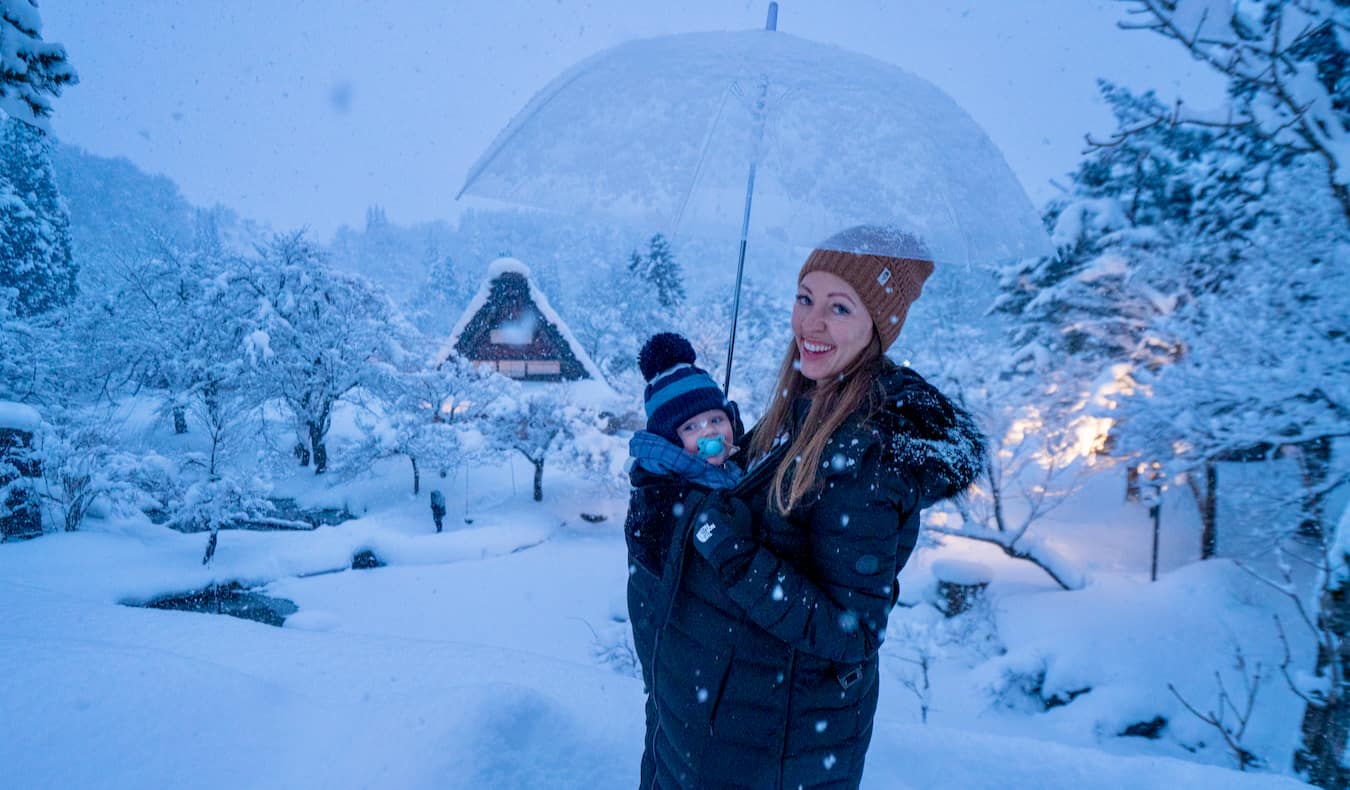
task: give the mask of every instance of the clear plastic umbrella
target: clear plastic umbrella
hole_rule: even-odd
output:
[[[586,211],[630,219],[648,229],[741,239],[741,265],[746,239],[761,235],[806,248],[844,228],[866,223],[898,226],[921,238],[938,263],[981,263],[1046,254],[1050,249],[1040,218],[1002,156],[978,125],[943,91],[900,68],[860,54],[774,31],[776,11],[771,5],[768,30],[674,35],[628,42],[594,55],[554,79],[518,113],[471,169],[461,193],[569,212]]]

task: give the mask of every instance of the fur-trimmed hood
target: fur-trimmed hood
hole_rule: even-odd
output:
[[[846,421],[831,439],[822,454],[828,466],[824,474],[827,478],[849,473],[858,467],[869,452],[879,449],[881,472],[892,478],[903,479],[912,489],[920,509],[953,497],[966,490],[977,477],[984,463],[986,442],[971,416],[911,369],[887,361],[878,382],[880,404],[870,415],[858,414]],[[807,402],[803,401],[797,410],[798,423],[805,415]]]
[[[977,477],[985,461],[986,441],[970,414],[955,404],[910,368],[893,365],[880,380],[886,396],[881,411],[870,421],[884,433],[889,434],[888,460],[911,474],[920,491],[923,506],[956,496],[967,489]]]

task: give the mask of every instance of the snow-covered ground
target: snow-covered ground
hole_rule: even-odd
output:
[[[636,786],[642,729],[642,690],[627,661],[621,499],[557,469],[547,471],[544,503],[530,502],[528,476],[518,467],[475,468],[469,478],[438,480],[450,503],[447,532],[435,535],[424,499],[409,494],[407,469],[390,463],[368,479],[331,484],[300,475],[277,490],[312,504],[347,503],[360,518],[311,532],[223,532],[211,567],[201,566],[204,535],[183,535],[139,520],[93,519],[84,531],[0,545],[0,698],[7,726],[0,748],[5,784],[23,788],[257,787],[620,788]],[[1148,582],[1149,525],[1142,507],[1120,504],[1119,476],[1107,474],[1045,525],[1061,552],[1082,564],[1090,583],[1083,591],[1061,592],[1038,570],[957,538],[921,551],[903,576],[902,599],[916,605],[896,610],[886,648],[881,706],[864,785],[869,788],[990,787],[1293,787],[1287,773],[1301,711],[1275,672],[1281,657],[1272,617],[1282,603],[1231,562],[1185,563],[1199,539],[1182,498],[1168,503],[1161,580]],[[1216,732],[1185,712],[1167,684],[1200,709],[1217,704],[1216,671],[1232,693],[1241,687],[1237,650],[1265,675],[1243,743],[1269,763],[1268,772],[1240,774]],[[300,607],[282,629],[228,617],[120,605],[237,579]],[[994,570],[989,598],[971,613],[948,621],[929,605],[932,561],[940,557],[982,561]],[[930,656],[928,723],[921,721],[915,657]],[[359,551],[371,550],[388,566],[370,570],[342,570]],[[1118,736],[1126,727],[1165,718],[1157,739]],[[1307,666],[1311,644],[1291,626],[1297,663]],[[578,518],[582,505],[611,516],[597,525]]]

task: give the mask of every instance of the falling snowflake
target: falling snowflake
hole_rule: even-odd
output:
[[[698,688],[696,692],[696,696],[699,703],[705,703],[709,696],[707,688]]]
[[[775,601],[781,601],[784,599],[785,595],[784,591],[781,585],[775,585],[772,591],[772,599]]]
[[[823,733],[827,729],[828,723],[826,720],[818,720],[815,724],[815,731],[818,733]]]
[[[833,754],[829,754],[823,759],[822,764],[826,770],[831,770],[837,762],[837,758]]]

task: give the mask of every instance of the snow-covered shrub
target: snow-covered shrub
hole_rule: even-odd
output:
[[[47,523],[58,524],[66,531],[77,531],[88,516],[101,507],[113,508],[119,505],[134,505],[140,501],[139,492],[131,481],[138,475],[142,466],[141,457],[118,448],[116,437],[104,416],[67,413],[60,416],[52,429],[43,432],[38,448],[44,479],[43,494],[51,510]]]

